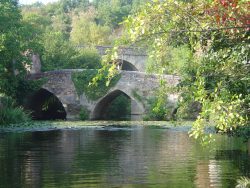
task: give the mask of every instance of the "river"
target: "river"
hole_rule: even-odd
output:
[[[215,142],[208,147],[202,147],[199,143],[188,136],[186,129],[182,127],[173,128],[145,126],[86,126],[82,127],[59,127],[39,129],[4,129],[0,130],[0,188],[13,188],[66,187],[135,187],[174,187],[199,187],[203,188],[216,187],[235,187],[237,179],[243,176],[250,177],[250,154],[247,144],[240,138],[236,138],[218,135]]]

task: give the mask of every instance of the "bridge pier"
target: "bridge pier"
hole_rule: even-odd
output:
[[[144,112],[137,102],[135,100],[131,99],[131,120],[134,121],[141,121],[143,120],[143,116]]]
[[[63,104],[64,108],[66,112],[66,119],[69,120],[79,120],[79,115],[81,107],[77,104]]]

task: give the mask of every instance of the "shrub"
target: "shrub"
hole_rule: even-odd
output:
[[[249,188],[250,186],[250,179],[247,177],[241,177],[241,178],[237,180],[237,183],[236,188]]]
[[[79,115],[80,120],[84,120],[82,121],[89,119],[89,111],[85,108],[81,108]]]
[[[65,64],[65,68],[70,69],[97,69],[101,68],[101,57],[97,51],[96,49],[88,49],[84,48],[86,49],[80,49],[78,50],[76,55],[71,58],[71,62],[66,65]]]
[[[42,57],[42,70],[44,71],[48,71],[62,69],[97,69],[101,67],[101,58],[96,49],[92,48],[78,48],[63,38],[63,34],[59,32],[48,32],[44,37],[44,47],[45,49],[41,57]]]
[[[6,96],[2,97],[1,96],[0,100],[2,108],[6,108],[13,107],[15,104],[15,102],[12,98],[8,97],[4,97]]]
[[[158,98],[152,98],[148,100],[148,106],[149,104],[148,110],[149,108],[147,115],[142,119],[146,121],[153,120],[158,121],[162,120],[166,120],[166,116],[167,110],[165,102],[164,104],[160,102],[160,101],[156,99]]]
[[[0,125],[5,126],[9,124],[13,124],[17,123],[26,122],[31,120],[29,113],[24,111],[24,109],[20,107],[16,106],[15,101],[9,97],[1,97],[0,100],[1,100],[0,113]]]

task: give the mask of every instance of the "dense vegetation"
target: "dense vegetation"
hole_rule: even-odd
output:
[[[214,125],[219,132],[232,132],[243,126],[249,126],[250,102],[249,103],[250,93],[250,57],[249,34],[250,30],[249,9],[249,2],[243,0],[239,1],[230,0],[198,1],[155,0],[146,4],[144,8],[133,16],[129,16],[124,22],[125,30],[120,40],[116,42],[116,45],[129,45],[133,44],[140,45],[148,49],[151,60],[149,66],[149,70],[159,73],[167,73],[180,75],[182,79],[178,89],[181,94],[180,102],[178,111],[180,116],[196,103],[200,106],[200,112],[194,124],[190,135],[196,138],[202,138],[205,142],[211,135],[204,135],[206,123]],[[114,68],[110,68],[110,64],[106,64],[103,69],[115,70]],[[111,62],[115,55],[110,55],[107,62]],[[115,74],[111,70],[110,75]]]
[[[38,52],[41,56],[42,60],[42,67],[44,71],[65,68],[100,68],[100,58],[95,50],[90,48],[91,46],[102,45],[111,45],[116,37],[121,32],[121,28],[119,25],[123,18],[131,12],[131,8],[140,3],[138,2],[122,1],[118,0],[112,1],[103,0],[90,2],[85,0],[72,1],[63,0],[46,5],[35,3],[37,4],[22,6],[21,8],[24,21],[28,23],[32,26],[31,31],[33,38],[41,47]]]
[[[6,125],[10,124],[10,123],[14,124],[15,123],[25,122],[30,121],[30,118],[28,113],[23,110],[24,109],[16,105],[15,101],[13,101],[13,99],[9,97],[0,97],[1,101],[1,106],[2,104],[3,108],[0,108],[0,120],[1,124]]]
[[[176,117],[190,117],[190,109],[197,108],[199,114],[194,124],[191,135],[206,140],[203,134],[207,123],[213,124],[219,132],[233,132],[241,127],[249,125],[250,103],[250,76],[249,15],[248,11],[249,3],[245,0],[215,0],[211,1],[199,0],[186,1],[178,0],[156,0],[152,1],[142,0],[96,0],[92,1],[84,0],[63,0],[45,5],[38,3],[31,5],[20,6],[14,0],[2,0],[0,6],[0,30],[1,34],[0,41],[0,93],[12,97],[20,106],[23,96],[32,91],[38,84],[25,81],[26,68],[30,61],[31,54],[40,54],[43,71],[66,68],[78,68],[93,69],[103,67],[94,81],[105,78],[109,81],[116,73],[115,65],[111,66],[109,62],[116,57],[114,53],[106,57],[107,64],[101,62],[97,53],[92,47],[96,45],[115,45],[114,51],[120,45],[140,45],[147,49],[150,57],[148,67],[149,72],[173,74],[179,75],[182,79],[177,91],[181,93],[178,111]],[[163,85],[163,89],[159,89],[158,101],[152,101],[152,118],[166,118],[165,107],[166,97],[165,93],[170,92],[171,88]],[[120,22],[128,16],[122,25]]]
[[[0,107],[1,109],[0,114],[1,118],[0,120],[0,124],[13,123],[22,121],[28,119],[26,114],[18,107],[22,102],[23,99],[26,94],[36,89],[39,83],[30,81],[30,82],[25,79],[26,75],[26,67],[30,64],[29,60],[30,54],[37,50],[38,46],[33,41],[28,39],[29,37],[29,25],[24,23],[23,23],[21,14],[17,2],[9,0],[3,0],[0,4],[0,87],[1,103]],[[15,100],[11,103],[3,101],[11,101]]]
[[[0,30],[1,34],[0,39],[0,91],[1,95],[9,96],[16,101],[17,106],[22,105],[24,97],[36,90],[40,85],[40,83],[25,80],[27,73],[27,68],[31,62],[31,58],[33,54],[39,54],[42,64],[42,71],[77,68],[78,69],[95,69],[101,67],[101,59],[96,50],[92,47],[98,45],[112,45],[115,38],[122,33],[122,26],[118,24],[126,17],[133,12],[135,12],[144,1],[142,0],[111,0],[97,0],[90,2],[87,0],[63,0],[45,5],[38,3],[30,5],[19,5],[17,0],[4,0],[0,2]]]

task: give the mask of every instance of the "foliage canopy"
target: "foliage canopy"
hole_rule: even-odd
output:
[[[201,111],[195,122],[190,135],[196,138],[202,138],[205,142],[210,135],[204,135],[207,122],[214,125],[219,132],[229,132],[237,129],[238,126],[249,125],[250,103],[249,104],[250,79],[250,69],[249,62],[250,56],[249,33],[250,29],[249,24],[249,2],[244,0],[237,1],[231,0],[215,0],[211,1],[199,0],[186,1],[176,0],[154,0],[147,3],[142,10],[127,18],[124,22],[125,30],[123,35],[120,40],[116,41],[116,46],[113,53],[107,57],[107,63],[116,58],[116,54],[115,50],[121,45],[140,45],[148,49],[150,58],[154,63],[150,65],[150,70],[159,73],[177,74],[181,76],[182,80],[178,87],[181,94],[180,101],[180,108],[185,108],[189,103],[198,102],[201,106]],[[102,70],[109,69],[111,77],[114,75],[115,65],[112,68],[108,63]]]

